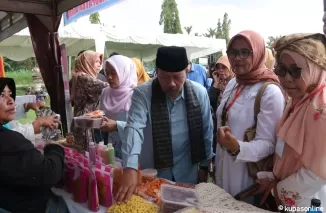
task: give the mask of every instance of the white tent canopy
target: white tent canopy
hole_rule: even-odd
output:
[[[29,14],[33,14],[38,15],[38,17],[49,29],[51,33],[54,29],[52,27],[53,17],[57,16],[70,9],[87,1],[88,0],[0,0],[0,41],[1,41],[11,36],[15,33],[27,27],[27,22],[24,16],[24,13]]]
[[[115,52],[131,57],[138,57],[145,61],[149,61],[154,59],[158,47],[163,46],[182,46],[186,48],[190,58],[192,59],[202,57],[217,52],[226,50],[226,43],[224,39],[217,39],[202,37],[190,36],[182,34],[156,34],[145,32],[147,33],[131,33],[126,30],[122,30],[115,28],[111,28],[103,26],[90,24],[76,25],[78,23],[59,28],[60,43],[64,43],[66,45],[68,56],[72,56],[77,55],[79,51],[89,49],[108,54]],[[0,55],[16,61],[21,61],[34,56],[34,53],[28,29],[25,29],[0,43]]]

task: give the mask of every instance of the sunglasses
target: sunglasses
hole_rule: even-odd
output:
[[[253,51],[248,49],[241,49],[239,50],[233,49],[227,51],[227,56],[232,59],[235,59],[238,55],[241,59],[245,59],[248,58]]]
[[[296,79],[300,78],[302,70],[303,69],[298,67],[288,68],[286,67],[281,65],[277,65],[279,66],[276,66],[274,70],[275,74],[279,76],[280,77],[285,77],[287,73],[292,77]]]

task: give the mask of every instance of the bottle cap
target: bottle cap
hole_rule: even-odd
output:
[[[112,143],[108,143],[107,147],[109,148],[113,148],[113,147]]]
[[[90,142],[89,144],[90,146],[94,146],[96,144],[94,142]]]
[[[100,145],[104,146],[104,142],[102,141],[98,143],[100,144],[98,145]]]
[[[319,199],[313,198],[311,201],[311,206],[314,207],[320,207],[321,205],[321,201]]]

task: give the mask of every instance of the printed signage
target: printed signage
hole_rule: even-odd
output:
[[[84,16],[90,15],[94,13],[105,9],[123,1],[124,0],[90,0],[68,11],[63,14],[64,18],[64,24],[65,26],[71,23]]]

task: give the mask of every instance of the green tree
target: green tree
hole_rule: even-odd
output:
[[[31,71],[35,66],[38,66],[34,57],[29,58],[23,61],[15,61],[11,60],[8,58],[4,57],[4,61],[5,71],[7,72],[27,70]]]
[[[230,37],[231,21],[229,18],[227,13],[225,13],[223,17],[223,21],[221,23],[221,19],[218,19],[217,26],[215,29],[211,28],[208,29],[208,33],[204,34],[207,38],[208,37],[219,39],[225,39],[227,45],[229,43]],[[208,59],[209,64],[216,61],[222,54],[221,52],[217,52],[219,53],[215,53],[208,56],[209,61]]]
[[[192,26],[187,26],[189,27],[184,27],[184,30],[188,33],[186,34],[190,35],[192,30]]]
[[[212,28],[208,28],[207,30],[208,32],[204,34],[204,36],[210,38],[214,38],[216,34],[216,29]]]
[[[223,39],[223,31],[221,21],[219,17],[216,30],[215,38],[219,39]]]
[[[266,47],[270,49],[272,49],[272,45],[279,39],[283,36],[274,36],[276,37],[272,36],[270,36],[269,35],[268,40],[266,43]]]
[[[227,45],[230,39],[230,34],[231,24],[231,20],[229,18],[227,13],[225,13],[223,17],[222,28],[222,38],[224,38],[224,40],[225,38]]]
[[[100,18],[100,14],[97,12],[94,13],[89,16],[89,20],[91,24],[101,24]]]
[[[164,33],[177,34],[182,34],[182,30],[180,22],[179,13],[177,6],[177,4],[175,0],[164,0],[162,5],[161,7],[162,11],[161,11],[159,24],[162,25],[164,25]]]

